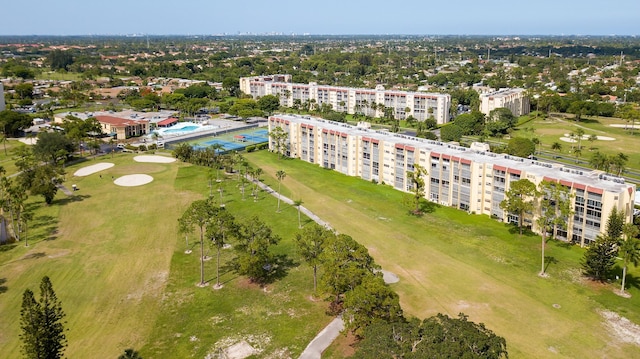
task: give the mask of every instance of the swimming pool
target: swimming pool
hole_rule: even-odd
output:
[[[178,129],[168,128],[163,131],[165,133],[166,133],[189,132],[194,131],[200,128],[200,126],[184,126],[186,127],[176,128]]]
[[[173,126],[166,128],[161,128],[154,130],[158,135],[164,137],[164,136],[181,135],[199,131],[208,130],[218,128],[218,126],[206,125],[202,125],[191,122],[179,122]]]

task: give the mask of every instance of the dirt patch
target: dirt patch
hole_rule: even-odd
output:
[[[72,252],[69,250],[64,250],[48,255],[48,258],[56,258],[68,255],[68,254]]]
[[[223,357],[229,359],[243,359],[255,355],[259,355],[264,351],[264,347],[271,342],[271,337],[265,334],[261,335],[250,335],[252,334],[239,337],[236,336],[224,338],[215,343],[213,349],[205,357],[205,359],[210,359]],[[225,356],[220,356],[221,353]]]
[[[356,348],[358,341],[355,335],[349,331],[344,335],[339,335],[333,343],[330,349],[334,357],[340,357],[345,358],[353,356],[355,354]]]
[[[243,359],[255,354],[256,350],[249,344],[245,341],[243,341],[233,345],[229,347],[224,350],[227,358],[232,359]]]
[[[601,311],[600,314],[606,319],[606,323],[610,330],[610,334],[616,339],[621,342],[640,346],[640,326],[621,316],[614,312],[608,311]]]

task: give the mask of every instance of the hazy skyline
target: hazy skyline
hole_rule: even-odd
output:
[[[640,35],[640,0],[623,0],[612,3],[592,0],[568,0],[562,1],[540,0],[534,3],[502,0],[487,2],[463,0],[455,2],[434,2],[422,0],[389,1],[371,0],[366,2],[341,0],[327,0],[320,2],[306,2],[287,0],[258,1],[246,0],[242,2],[193,0],[189,1],[142,0],[101,2],[70,0],[32,0],[27,5],[17,2],[8,2],[2,6],[3,19],[0,23],[0,35],[124,35],[128,34],[179,35],[198,35],[252,33],[351,35],[363,34],[468,35]]]

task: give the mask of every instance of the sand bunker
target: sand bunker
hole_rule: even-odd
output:
[[[164,163],[171,163],[176,161],[176,159],[174,158],[162,156],[154,155],[140,155],[142,156],[138,156],[134,157],[134,161],[139,162]]]
[[[112,163],[99,163],[97,164],[96,164],[84,167],[78,170],[74,173],[74,176],[86,176],[105,170],[114,166],[114,164]]]
[[[132,175],[127,175],[117,178],[114,182],[116,185],[129,187],[134,186],[138,186],[143,185],[149,183],[153,181],[153,177],[145,174],[134,174]]]
[[[612,127],[628,129],[635,129],[639,128],[639,124],[637,123],[633,125],[631,124],[611,124],[608,126]]]
[[[572,143],[578,143],[577,139],[572,138],[565,134],[565,136],[560,138],[561,141]],[[606,141],[612,141],[616,140],[615,138],[604,136],[598,136],[600,135],[596,136],[597,140]],[[581,140],[584,141],[588,141],[588,140],[590,136],[588,135],[584,135]]]
[[[38,140],[37,137],[32,137],[34,138],[21,138],[17,141],[19,141],[23,143],[29,145],[34,145],[37,141]]]

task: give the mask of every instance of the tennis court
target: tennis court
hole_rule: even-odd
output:
[[[219,145],[223,148],[217,152],[221,152],[243,150],[246,146],[268,142],[268,130],[263,128],[245,129],[247,128],[241,130],[218,135],[211,136],[200,138],[196,140],[187,142],[190,144],[196,149],[203,149],[215,145]]]

